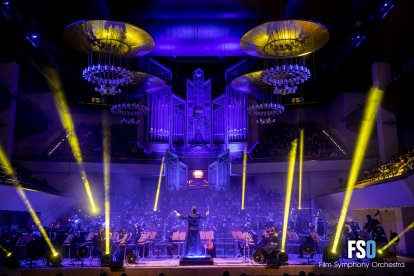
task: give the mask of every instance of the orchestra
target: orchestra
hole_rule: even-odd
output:
[[[171,258],[184,256],[186,248],[187,227],[178,220],[172,220],[162,223],[146,222],[142,219],[136,220],[131,219],[122,227],[110,227],[109,244],[113,260],[123,261],[129,253],[133,252],[141,259],[155,256],[154,249],[163,250],[165,255]],[[78,215],[68,220],[66,229],[64,223],[55,220],[47,230],[53,244],[60,249],[64,257],[69,258],[75,261],[86,258],[101,257],[106,253],[106,230],[105,223],[97,217],[94,222],[90,217],[88,223]],[[230,223],[232,230],[228,232],[237,245],[236,256],[248,257],[259,251],[270,257],[280,251],[281,222],[268,221],[264,224],[252,223],[251,217],[247,216],[245,220],[238,220],[238,224]],[[360,227],[358,222],[348,218],[345,222],[340,240],[340,252],[344,255],[347,251],[347,240],[373,240],[377,243],[377,247],[387,244],[389,240],[377,212],[373,215],[367,214],[364,226]],[[287,242],[297,241],[299,246],[298,257],[304,258],[304,248],[312,247],[314,252],[308,257],[313,258],[321,246],[321,242],[329,243],[336,229],[336,225],[332,223],[331,231],[327,228],[320,232],[316,227],[320,221],[322,210],[318,210],[317,219],[309,220],[307,232],[302,232],[302,225],[299,229],[293,224],[289,224]],[[197,231],[201,246],[202,254],[216,257],[217,243],[216,234],[220,225],[215,225],[210,218],[200,221]],[[15,244],[14,249],[28,244],[34,249],[37,241],[43,239],[35,228],[27,231],[23,237],[14,237]],[[183,217],[179,213],[170,217]],[[170,230],[167,229],[170,222],[172,226]],[[319,236],[318,232],[327,233]]]

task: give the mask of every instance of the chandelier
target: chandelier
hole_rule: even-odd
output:
[[[280,66],[278,65],[268,68],[263,71],[260,76],[260,81],[266,84],[273,86],[273,93],[283,95],[289,94],[293,94],[296,92],[298,85],[303,83],[309,79],[311,74],[309,69],[305,65],[291,64],[284,64]]]
[[[259,124],[271,124],[276,122],[276,116],[279,115],[285,111],[285,109],[283,105],[278,103],[268,103],[264,102],[266,103],[254,104],[249,106],[247,110],[249,115],[256,117],[256,123]]]
[[[151,36],[145,31],[129,23],[103,20],[89,20],[87,21],[78,21],[67,26],[64,32],[64,39],[72,48],[88,54],[88,64],[82,73],[82,78],[95,86],[95,91],[103,95],[113,95],[121,93],[121,88],[134,82],[134,74],[129,68],[128,63],[129,59],[147,54],[151,51],[154,46],[154,42]]]
[[[234,79],[231,83],[231,87],[237,91],[245,93],[248,93],[253,96],[254,100],[248,107],[247,111],[250,116],[255,117],[256,123],[261,125],[272,124],[276,122],[276,117],[281,114],[285,111],[285,107],[281,104],[281,94],[277,93],[272,93],[273,87],[261,81],[261,76],[263,73],[263,71],[258,71],[245,74]]]
[[[264,23],[250,30],[244,34],[240,42],[240,46],[244,52],[252,56],[263,58],[267,60],[266,69],[260,74],[260,81],[273,87],[273,93],[281,95],[292,94],[296,93],[298,86],[308,80],[311,75],[310,71],[305,65],[305,60],[304,56],[315,51],[323,46],[329,40],[329,34],[326,28],[320,24],[315,22],[302,20],[282,20]]]
[[[140,121],[139,117],[145,116],[150,112],[149,108],[145,104],[141,104],[140,101],[144,102],[145,94],[155,92],[163,88],[165,84],[163,80],[151,74],[142,72],[135,71],[132,72],[134,85],[131,92],[127,92],[122,95],[119,95],[118,103],[112,105],[111,110],[112,113],[120,117],[121,117],[120,123],[124,125],[138,125]]]

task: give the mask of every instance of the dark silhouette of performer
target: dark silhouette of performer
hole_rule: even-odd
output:
[[[200,220],[205,219],[209,215],[209,211],[207,211],[205,217],[197,213],[197,206],[193,205],[192,208],[192,213],[188,215],[182,215],[175,210],[174,211],[175,215],[179,218],[188,220],[188,230],[186,238],[186,256],[199,256],[204,255],[204,251],[201,242],[199,228]]]
[[[375,218],[371,218],[373,217],[369,214],[367,215],[366,216],[367,220],[363,228],[363,230],[366,230],[371,236],[372,234],[372,232],[377,225],[380,224],[379,220]],[[374,217],[376,217],[378,215],[379,211],[377,211],[375,215],[374,213]]]
[[[302,244],[300,245],[299,250],[299,258],[303,258],[305,244],[309,245],[314,248],[314,252],[317,251],[318,247],[318,245],[313,238],[311,234],[315,232],[315,227],[313,224],[309,223],[309,233],[306,237]],[[314,254],[315,253],[311,253],[310,258],[313,258]]]

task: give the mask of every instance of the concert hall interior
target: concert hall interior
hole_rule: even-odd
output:
[[[207,1],[179,0],[128,1],[124,0],[0,0],[0,30],[3,38],[0,46],[0,275],[195,275],[279,275],[410,275],[414,269],[414,114],[410,80],[414,80],[414,55],[410,35],[414,35],[414,2],[409,0],[211,0]]]

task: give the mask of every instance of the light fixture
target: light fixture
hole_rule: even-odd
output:
[[[311,75],[310,71],[305,65],[305,56],[315,51],[323,46],[329,40],[329,33],[325,27],[317,22],[302,20],[279,20],[264,23],[246,32],[241,39],[240,44],[241,49],[248,55],[266,59],[265,70],[261,71],[259,79],[262,83],[273,86],[273,94],[283,95],[296,93],[298,86],[308,80]]]
[[[127,103],[123,102],[123,103],[116,104],[111,107],[111,112],[116,115],[122,117],[121,122],[125,122],[125,123],[129,122],[133,123],[134,122],[139,122],[138,117],[144,115],[148,115],[149,111],[148,107],[145,106],[138,103],[132,102],[134,103]]]
[[[329,39],[329,31],[321,24],[316,22],[304,20],[278,20],[264,23],[250,30],[244,34],[240,42],[241,49],[248,55],[269,59],[273,59],[291,57],[298,57],[307,55],[321,48]]]
[[[47,262],[48,266],[56,267],[58,266],[62,266],[62,255],[57,252],[54,253],[50,252],[47,256]]]
[[[257,124],[262,125],[274,124],[277,120],[276,117],[284,112],[285,108],[281,102],[281,94],[272,92],[274,90],[273,86],[272,86],[261,81],[261,76],[264,71],[258,71],[254,72],[248,73],[234,79],[231,83],[231,87],[236,90],[243,93],[248,93],[252,95],[255,101],[248,106],[247,111],[250,116],[254,117]]]
[[[249,106],[247,110],[249,115],[252,115],[256,117],[256,123],[261,124],[271,124],[276,122],[276,116],[279,115],[285,111],[285,110],[284,106],[278,103],[268,103],[264,103],[256,104]]]
[[[69,45],[75,49],[88,54],[88,65],[83,71],[82,75],[85,80],[95,85],[95,91],[103,95],[114,95],[121,92],[120,87],[128,85],[134,81],[134,76],[133,71],[129,70],[128,59],[144,55],[151,51],[154,46],[153,38],[144,30],[128,23],[104,20],[81,20],[73,23],[66,27],[64,34],[64,38]]]
[[[203,178],[204,174],[202,170],[194,170],[192,174],[194,178],[198,179]]]
[[[274,87],[273,92],[275,94],[285,95],[288,94],[293,94],[296,92],[298,85],[303,83],[310,78],[310,70],[306,66],[297,64],[292,65],[286,61],[286,64],[278,65],[266,69],[260,74],[260,79],[263,83],[271,85]]]
[[[141,104],[140,101],[145,103],[145,94],[155,92],[163,88],[165,84],[163,80],[151,74],[142,72],[134,71],[133,73],[134,79],[134,83],[133,87],[128,87],[125,93],[118,96],[118,103],[114,104],[111,108],[111,112],[117,116],[121,117],[121,124],[126,125],[138,125],[140,121],[140,117],[145,116],[149,113],[149,108],[145,104]]]
[[[108,253],[104,253],[106,254],[102,254],[100,258],[101,266],[103,267],[107,267],[109,266],[111,262],[113,257],[112,254]]]

